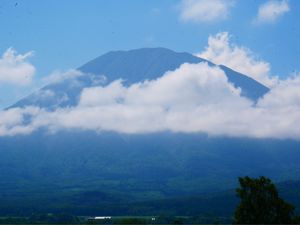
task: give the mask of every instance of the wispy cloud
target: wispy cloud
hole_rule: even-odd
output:
[[[193,22],[202,23],[218,21],[223,20],[227,18],[230,12],[230,10],[234,4],[234,0],[182,0],[179,6],[180,14],[180,18],[182,21],[189,22]]]
[[[224,65],[244,74],[248,74],[247,75],[269,87],[273,86],[277,82],[278,78],[270,75],[270,64],[264,61],[257,58],[252,51],[247,48],[242,46],[238,46],[230,42],[230,35],[226,32],[222,32],[215,35],[209,37],[208,41],[208,45],[205,50],[200,53],[195,55],[204,58],[215,63],[219,65]]]
[[[5,52],[0,59],[0,84],[4,84],[23,85],[29,85],[31,82],[36,70],[34,66],[30,63],[28,62],[28,58],[32,56],[34,52],[28,52],[22,55],[23,54],[18,54],[13,48],[9,48]]]
[[[71,69],[63,72],[59,71],[55,71],[49,75],[43,78],[42,80],[44,84],[53,83],[59,83],[65,80],[71,80],[71,79],[79,77],[84,75],[83,73],[78,70]]]
[[[263,4],[259,7],[257,16],[254,21],[254,23],[271,23],[275,22],[282,16],[286,13],[290,11],[290,6],[289,8],[288,0],[272,0]]]

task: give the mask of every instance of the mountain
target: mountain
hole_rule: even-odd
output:
[[[32,105],[50,109],[54,109],[60,107],[73,106],[77,104],[78,98],[83,88],[101,84],[106,84],[112,81],[122,78],[127,85],[146,80],[152,80],[161,77],[165,72],[177,69],[184,63],[195,63],[206,62],[212,66],[216,66],[208,61],[187,53],[179,53],[163,48],[145,48],[136,50],[124,51],[116,51],[105,54],[89,62],[78,68],[78,70],[82,71],[85,75],[74,78],[67,79],[61,82],[49,84],[44,87],[38,92],[31,95],[19,101],[10,107],[23,107]],[[256,101],[270,90],[270,89],[249,77],[224,66],[220,66],[227,76],[228,80],[236,87],[241,88],[243,96],[247,97],[254,101]],[[51,93],[51,95],[40,94],[42,93]],[[104,82],[103,75],[107,78]]]
[[[215,137],[200,133],[189,134],[166,132],[147,134],[126,135],[112,132],[62,131],[51,133],[41,129],[29,135],[5,137],[0,137],[0,215],[29,215],[33,212],[70,212],[78,215],[133,214],[157,213],[158,205],[165,208],[164,213],[177,201],[176,213],[184,215],[204,209],[209,201],[197,198],[191,202],[191,196],[203,196],[203,194],[225,191],[236,186],[238,176],[256,176],[265,175],[277,181],[300,179],[300,141],[267,139]],[[206,62],[211,65],[212,63],[187,53],[178,53],[161,48],[111,52],[99,57],[79,68],[85,75],[66,79],[61,82],[49,84],[40,90],[52,94],[45,96],[35,93],[19,101],[11,107],[40,106],[52,110],[59,107],[76,105],[80,93],[83,88],[101,84],[104,85],[116,79],[123,78],[126,85],[149,79],[156,79],[168,71],[176,69],[183,63],[191,63]],[[234,85],[241,88],[243,95],[255,101],[270,90],[256,81],[225,66],[220,66]],[[197,211],[183,204],[197,205],[195,202],[202,202]],[[219,212],[213,204],[209,209]],[[108,79],[103,81],[103,75]]]

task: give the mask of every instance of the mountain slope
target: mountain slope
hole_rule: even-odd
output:
[[[74,78],[67,79],[58,83],[53,83],[43,87],[40,91],[20,100],[9,108],[16,107],[23,107],[31,105],[37,106],[49,109],[54,109],[59,107],[72,106],[76,105],[81,92],[85,88],[101,84],[104,85],[114,80],[122,78],[127,85],[142,81],[155,79],[161,77],[165,72],[174,70],[180,67],[184,63],[195,63],[206,62],[213,67],[214,64],[203,59],[197,57],[188,53],[179,53],[163,48],[145,48],[135,50],[110,52],[99,57],[85,64],[77,69],[85,73],[85,75]],[[224,66],[219,66],[227,75],[229,81],[242,90],[242,95],[256,101],[270,90],[267,87],[247,76],[230,69]],[[104,75],[107,79],[106,81],[102,80]]]
[[[236,186],[236,177],[245,175],[256,176],[263,175],[271,177],[276,181],[291,179],[300,179],[300,169],[299,162],[300,154],[298,150],[300,143],[296,141],[244,139],[238,138],[212,138],[198,134],[184,134],[162,133],[147,135],[121,135],[113,133],[107,133],[97,134],[93,132],[62,132],[55,134],[48,134],[41,132],[37,132],[32,135],[0,138],[0,167],[1,171],[0,178],[0,195],[13,196],[19,193],[30,193],[34,195],[40,192],[51,194],[53,192],[65,191],[69,193],[85,191],[100,191],[127,194],[131,199],[142,200],[166,197],[190,195],[221,190]]]
[[[174,212],[178,215],[198,215],[202,213],[209,213],[219,216],[227,216],[231,214],[236,201],[233,197],[234,192],[228,193],[212,194],[217,192],[235,188],[237,184],[237,177],[247,175],[255,177],[262,175],[268,176],[276,182],[293,179],[300,179],[299,150],[300,143],[295,141],[242,139],[238,138],[210,138],[204,135],[195,134],[189,135],[166,133],[147,135],[120,135],[112,133],[97,134],[92,132],[86,133],[61,132],[54,135],[38,132],[29,137],[21,136],[6,138],[0,138],[0,170],[0,215],[29,215],[33,212],[69,212],[81,215],[156,215],[162,213]],[[290,201],[299,207],[299,184],[289,182],[281,185],[286,191],[281,193],[289,202],[293,196],[295,201]]]

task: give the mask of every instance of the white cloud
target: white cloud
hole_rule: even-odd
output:
[[[49,84],[50,83],[59,83],[65,81],[63,80],[73,79],[84,75],[81,71],[72,69],[62,72],[63,71],[55,71],[51,74],[50,75],[43,78],[43,83]]]
[[[209,60],[218,65],[224,65],[232,69],[249,76],[267,86],[271,87],[275,85],[278,79],[278,78],[270,75],[270,66],[267,62],[257,59],[252,52],[248,49],[244,47],[238,46],[230,43],[230,35],[226,32],[221,32],[214,36],[210,36],[208,40],[208,45],[204,51],[196,55],[202,58]]]
[[[32,56],[33,54],[34,53],[30,52],[23,54],[17,54],[17,53],[13,48],[9,48],[5,52],[0,59],[0,83],[17,85],[29,85],[32,81],[32,79],[35,73],[35,67],[31,64],[28,62],[28,58]]]
[[[271,108],[278,108],[283,106],[288,107],[296,106],[300,106],[300,75],[295,74],[295,75],[284,80],[280,80],[278,84],[273,88],[272,88],[270,92],[264,96],[260,103],[259,101],[260,106]]]
[[[83,94],[89,92],[89,96],[94,95],[94,99],[100,99],[104,97],[105,101],[85,102],[86,99],[82,97],[79,105],[73,108],[61,109],[53,113],[42,113],[34,121],[33,126],[48,126],[51,130],[62,129],[77,129],[101,131],[113,131],[125,133],[144,133],[164,131],[192,133],[190,132],[202,132],[212,135],[220,135],[241,137],[245,136],[259,138],[300,138],[300,128],[294,124],[300,124],[300,91],[299,76],[282,82],[254,106],[249,100],[240,96],[240,90],[236,89],[228,82],[226,77],[220,69],[210,67],[206,64],[191,65],[185,64],[175,71],[167,73],[160,79],[134,84],[129,87],[122,86],[120,80],[106,87],[86,89]],[[108,93],[114,93],[111,99],[106,98]],[[291,100],[287,103],[283,101],[287,99]]]
[[[34,131],[37,127],[32,126],[31,124],[27,125],[24,125],[24,121],[26,116],[37,116],[41,113],[41,109],[34,107],[28,107],[26,108],[13,108],[8,110],[2,111],[0,111],[0,136],[11,136],[23,134],[23,135],[28,134],[29,134]]]
[[[80,103],[78,103],[82,106],[90,106],[99,105],[114,104],[122,100],[124,94],[126,90],[126,88],[124,88],[122,84],[122,80],[116,80],[110,84],[105,87],[99,86],[84,89],[82,92],[80,99]]]
[[[254,22],[259,23],[271,23],[277,21],[281,16],[290,11],[290,8],[287,0],[271,0],[261,5],[258,10],[258,14],[254,21]]]
[[[180,18],[182,21],[189,22],[210,22],[222,20],[226,19],[228,17],[230,9],[234,5],[234,1],[232,0],[182,0],[180,6],[179,4],[180,14]]]
[[[216,112],[216,108],[231,108],[236,110],[241,107],[249,106],[252,104],[249,100],[240,97],[240,90],[234,88],[231,84],[227,82],[227,78],[222,70],[216,67],[211,67],[204,63],[191,65],[185,64],[178,69],[172,72],[168,72],[162,77],[156,80],[139,83],[134,84],[128,87],[123,86],[120,79],[104,87],[94,87],[85,89],[82,93],[78,106],[71,108],[63,108],[59,109],[54,112],[48,112],[38,109],[35,109],[41,113],[33,116],[32,123],[22,126],[22,116],[15,118],[14,126],[6,126],[1,130],[6,130],[8,135],[16,131],[8,129],[17,127],[28,131],[37,129],[41,127],[47,127],[51,130],[62,129],[79,129],[101,131],[114,131],[126,133],[144,133],[168,130],[172,131],[189,132],[206,132],[209,126],[212,128],[218,125],[222,117],[216,120],[220,112]],[[24,113],[18,109],[20,114]],[[227,123],[226,120],[221,123]]]
[[[211,135],[220,135],[240,137],[271,138],[300,138],[300,128],[294,124],[300,124],[300,76],[282,81],[254,106],[250,100],[240,96],[240,90],[234,88],[228,81],[223,71],[217,67],[211,67],[204,63],[198,64],[184,64],[177,70],[168,72],[162,77],[158,79],[134,84],[128,87],[124,86],[121,80],[117,80],[106,86],[88,88],[83,91],[78,105],[71,108],[60,108],[53,112],[48,112],[43,109],[36,108],[14,109],[2,112],[0,123],[0,135],[27,134],[42,127],[46,128],[52,132],[62,129],[70,129],[91,130],[99,132],[110,131],[133,134],[138,133],[147,133],[165,131],[190,133],[195,132],[202,132]],[[32,115],[32,122],[23,126],[24,115]]]
[[[45,109],[36,107],[16,108],[0,112],[0,136],[4,136],[21,134],[25,135],[44,127],[51,132],[59,130],[91,130],[97,132],[113,131],[122,133],[135,134],[166,131],[190,133],[197,132],[225,136],[263,138],[285,138],[300,139],[300,87],[300,73],[283,80],[276,79],[270,91],[255,104],[248,99],[241,96],[241,90],[236,88],[230,83],[222,70],[216,66],[209,66],[206,62],[197,64],[184,64],[174,71],[167,72],[161,77],[155,80],[150,80],[125,86],[121,80],[114,81],[107,85],[102,84],[82,90],[78,104],[73,107],[59,108],[53,112]],[[228,33],[221,33],[214,37],[210,37],[210,44],[204,53],[223,62],[229,62],[236,68],[250,72],[253,77],[272,81],[273,78],[269,76],[269,64],[255,59],[250,51],[245,48],[229,45]],[[46,97],[55,96],[49,89],[40,94]]]

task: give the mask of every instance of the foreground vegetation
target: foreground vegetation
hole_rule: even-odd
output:
[[[258,178],[260,179],[252,179],[248,177],[239,178],[240,187],[236,189],[237,194],[240,199],[240,202],[235,211],[234,218],[234,223],[237,224],[295,224],[299,222],[299,218],[294,216],[294,211],[295,207],[281,198],[278,193],[276,186],[272,183],[270,179],[263,177]]]
[[[295,216],[295,207],[279,196],[277,188],[270,179],[264,177],[256,178],[244,177],[239,179],[240,186],[236,189],[236,194],[240,198],[233,215],[225,217],[220,216],[216,217],[215,214],[201,214],[190,216],[180,216],[173,214],[162,214],[158,216],[114,216],[108,219],[94,219],[94,217],[73,216],[72,214],[64,213],[41,213],[33,214],[28,217],[4,217],[0,218],[0,224],[227,224],[231,223],[238,224],[300,224],[300,217]],[[143,208],[140,204],[140,211],[144,209],[146,213],[147,208]],[[190,204],[187,200],[185,204]]]

